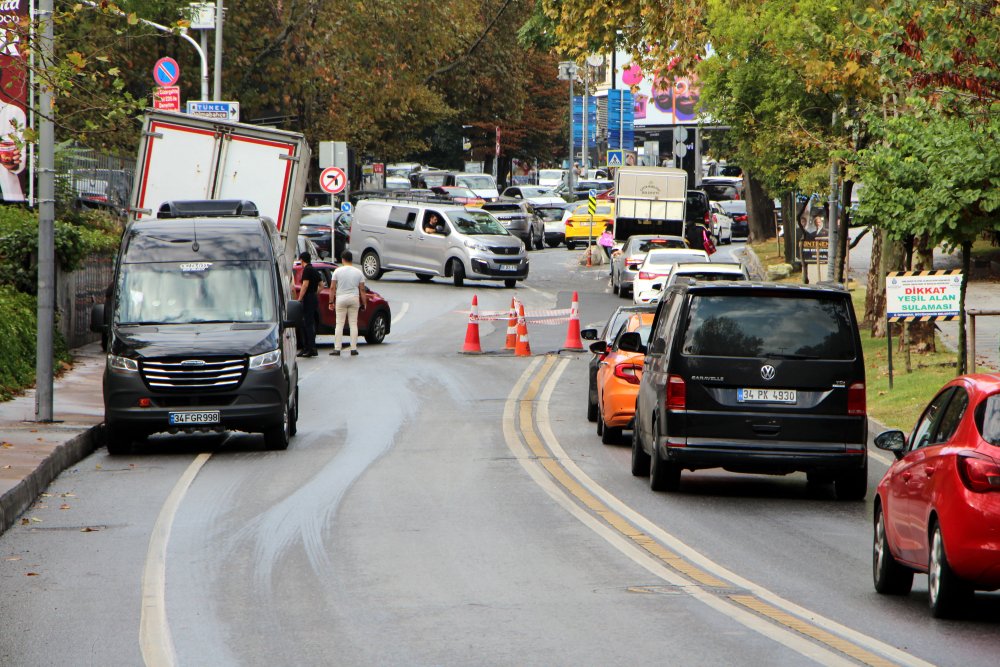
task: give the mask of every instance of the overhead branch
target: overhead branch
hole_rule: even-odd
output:
[[[507,9],[513,2],[513,0],[505,0],[497,13],[474,42],[470,46],[463,55],[448,64],[433,71],[424,80],[425,85],[430,83],[433,79],[454,69],[468,59],[478,48],[489,34],[498,21]]]

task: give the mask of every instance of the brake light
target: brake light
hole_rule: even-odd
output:
[[[681,411],[686,410],[686,384],[683,378],[677,375],[669,375],[666,388],[666,409],[669,410]]]
[[[614,376],[624,380],[630,384],[636,385],[640,384],[641,372],[641,367],[638,366],[632,363],[620,363],[615,366],[614,372]]]
[[[646,280],[651,280],[662,276],[661,274],[645,272],[640,271],[639,276],[638,274],[639,279]]]
[[[960,476],[965,486],[971,491],[981,493],[995,491],[1000,491],[1000,465],[992,459],[977,453],[959,454],[957,459]]]
[[[847,411],[848,415],[866,416],[866,387],[864,383],[860,382],[852,383],[848,388],[847,399]]]
[[[706,225],[710,223],[711,220],[709,211],[706,211],[704,215],[704,222]]]
[[[718,220],[717,216],[718,215],[713,213],[711,217],[712,224],[714,225],[718,224]]]
[[[630,258],[625,259],[625,263],[633,267],[633,268],[637,268],[636,264],[637,265],[641,263],[644,258]]]
[[[573,225],[572,221],[567,219],[565,223],[565,227],[572,227]]]

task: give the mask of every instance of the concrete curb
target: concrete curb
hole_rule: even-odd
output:
[[[0,496],[0,534],[4,533],[31,505],[61,472],[76,464],[95,450],[99,439],[99,432],[103,425],[98,425],[89,428],[58,446],[40,462],[38,466],[13,487]]]

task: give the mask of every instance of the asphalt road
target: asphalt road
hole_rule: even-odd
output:
[[[0,536],[0,665],[404,665],[819,664],[995,665],[999,647],[1000,596],[980,593],[965,620],[934,621],[926,609],[926,578],[918,576],[912,594],[895,600],[875,595],[870,576],[871,503],[838,503],[829,488],[808,488],[803,475],[773,478],[708,471],[684,474],[680,494],[655,494],[629,473],[629,447],[602,445],[585,413],[587,354],[560,353],[566,324],[531,326],[532,359],[502,354],[507,322],[481,324],[482,356],[460,355],[473,293],[482,311],[506,309],[514,292],[531,311],[568,307],[573,290],[579,292],[582,323],[600,323],[622,300],[610,293],[606,267],[580,268],[575,253],[560,248],[531,253],[531,278],[515,291],[492,284],[421,283],[408,275],[388,274],[374,285],[393,305],[394,327],[382,346],[361,346],[360,357],[302,359],[300,432],[287,452],[265,452],[258,436],[155,438],[135,456],[111,458],[99,451],[59,477],[20,524]],[[887,465],[883,452],[874,452],[870,471],[872,487]],[[739,244],[722,248],[721,259]]]

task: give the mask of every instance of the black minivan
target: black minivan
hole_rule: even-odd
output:
[[[646,353],[636,408],[632,448],[632,473],[637,476],[649,475],[653,490],[678,490],[682,469],[722,468],[734,472],[782,475],[802,471],[811,482],[833,482],[838,499],[863,499],[867,489],[867,428],[865,371],[859,333],[849,293],[838,285],[808,286],[745,282],[683,283],[671,286],[659,305],[648,342],[633,334],[619,342],[622,349]]]
[[[301,303],[291,300],[292,268],[282,251],[283,243],[272,221],[259,216],[254,203],[237,201],[165,202],[155,219],[130,222],[125,231],[107,304],[94,305],[90,328],[103,334],[108,358],[103,380],[106,444],[110,454],[129,454],[135,441],[154,433],[235,430],[264,434],[267,449],[286,449],[295,432],[298,404],[295,325],[301,318]]]

